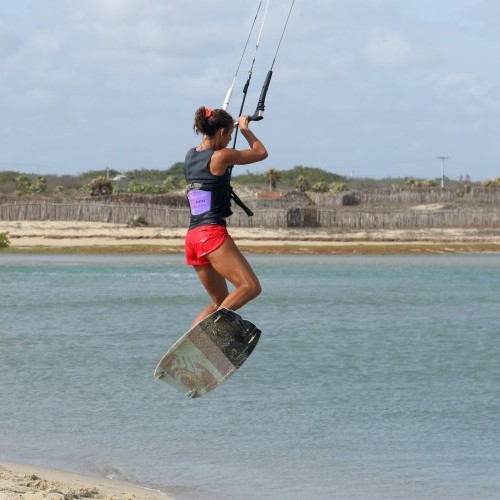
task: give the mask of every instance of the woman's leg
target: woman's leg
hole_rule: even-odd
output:
[[[200,312],[194,321],[193,326],[195,325],[207,316],[216,311],[229,293],[225,278],[218,273],[211,265],[202,265],[198,266],[193,266],[201,282],[210,296],[212,303]]]
[[[258,279],[247,260],[240,251],[232,239],[227,238],[220,247],[205,256],[211,265],[194,267],[203,285],[212,299],[212,304],[201,312],[195,320],[197,322],[216,310],[222,308],[237,310],[261,293],[261,286]],[[227,289],[226,278],[235,288],[230,294]]]
[[[229,281],[236,288],[226,296],[219,306],[233,310],[239,309],[249,301],[258,296],[261,292],[261,286],[258,279],[247,260],[240,251],[232,239],[226,239],[220,247],[209,254],[206,257],[210,262],[215,271]]]

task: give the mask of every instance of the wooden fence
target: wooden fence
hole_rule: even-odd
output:
[[[0,204],[0,220],[11,221],[36,220],[65,221],[77,221],[100,222],[120,224],[127,224],[139,217],[144,218],[150,226],[167,227],[185,227],[189,220],[189,211],[185,208],[178,208],[147,203],[143,204],[113,203],[89,200],[69,201],[38,201]]]
[[[436,203],[471,202],[489,205],[495,205],[500,206],[500,189],[490,188],[475,187],[467,191],[463,190],[443,189],[416,188],[412,189],[376,189],[356,190],[340,193],[318,193],[308,192],[307,194],[317,207],[337,207],[353,205],[361,205],[366,204],[384,206],[403,206]]]
[[[395,209],[362,209],[358,207],[341,207],[336,209],[317,207],[258,208],[258,203],[251,205],[255,215],[250,218],[237,206],[233,206],[234,213],[228,223],[234,227],[246,227],[251,226],[271,228],[312,227],[351,229],[405,229],[428,228],[473,227],[500,227],[500,208],[489,206],[478,208],[453,208],[438,210],[423,210],[407,208]],[[189,209],[148,203],[136,204],[87,199],[80,200],[52,200],[14,201],[0,203],[0,220],[7,221],[45,220],[56,221],[82,221],[127,224],[139,217],[144,219],[149,226],[172,228],[187,227],[189,219]]]
[[[436,228],[463,228],[470,227],[485,228],[500,227],[500,209],[495,208],[481,209],[457,209],[443,210],[385,210],[381,209],[367,210],[318,210],[318,226],[357,230],[368,229],[413,229]]]

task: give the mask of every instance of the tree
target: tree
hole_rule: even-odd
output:
[[[277,185],[281,178],[281,174],[278,170],[274,168],[270,168],[265,172],[265,176],[269,184],[269,191],[275,191],[277,187]]]
[[[311,185],[309,181],[306,177],[301,175],[302,176],[297,177],[295,184],[295,186],[300,192],[304,192],[310,190],[311,186]]]

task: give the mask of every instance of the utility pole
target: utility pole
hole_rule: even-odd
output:
[[[449,159],[449,157],[447,156],[438,156],[437,159],[439,159],[442,161],[441,174],[441,189],[444,189],[445,168],[445,160]]]

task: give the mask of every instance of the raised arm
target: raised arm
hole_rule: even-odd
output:
[[[218,175],[223,175],[228,167],[234,165],[245,165],[261,161],[268,157],[268,152],[263,144],[248,127],[248,116],[241,116],[238,121],[239,130],[248,142],[249,148],[241,150],[226,148],[215,151],[210,164],[210,169],[213,174]]]

